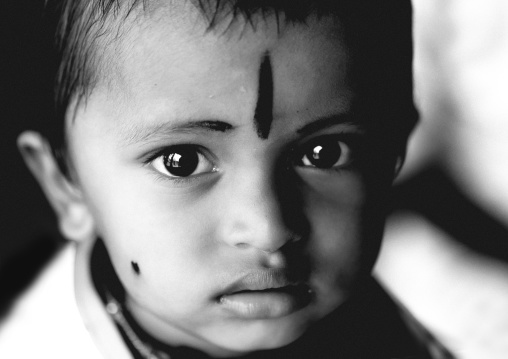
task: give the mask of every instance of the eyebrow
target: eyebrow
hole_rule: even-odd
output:
[[[177,124],[171,123],[162,123],[151,126],[135,125],[123,130],[122,136],[127,145],[131,145],[143,142],[150,142],[165,138],[168,134],[177,133],[214,132],[226,133],[234,130],[234,126],[226,122],[215,120],[204,120],[200,121],[192,120],[188,120]],[[336,114],[329,116],[323,117],[303,126],[295,131],[299,134],[306,135],[330,127],[337,125],[352,125],[357,126],[363,124],[356,117],[349,114]]]
[[[232,130],[235,128],[230,124],[222,121],[208,120],[199,121],[193,120],[187,121],[175,124],[173,123],[162,123],[151,126],[135,125],[124,130],[123,136],[127,144],[130,145],[142,142],[150,142],[164,137],[172,133],[184,133],[207,132],[217,132],[224,133]]]
[[[316,120],[303,126],[295,131],[299,134],[306,135],[317,131],[323,129],[331,127],[337,125],[342,125],[361,126],[365,123],[357,118],[357,117],[350,114],[335,114],[329,116],[323,117]]]

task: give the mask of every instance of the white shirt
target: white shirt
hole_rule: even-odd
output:
[[[0,325],[0,358],[71,358],[75,359],[132,358],[112,321],[106,312],[102,303],[94,290],[88,273],[89,253],[92,243],[75,245],[68,244],[37,277],[34,284],[25,292],[15,304],[7,317]]]

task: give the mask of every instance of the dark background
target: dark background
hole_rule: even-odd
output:
[[[31,263],[35,266],[43,262],[52,248],[62,241],[57,230],[55,217],[36,182],[29,172],[16,148],[16,137],[24,130],[30,129],[45,132],[52,131],[48,124],[54,122],[52,93],[55,58],[52,52],[50,27],[54,25],[47,20],[43,20],[43,9],[44,1],[28,0],[0,0],[0,33],[1,37],[0,76],[0,146],[1,151],[0,194],[0,280],[3,287],[2,292],[6,293],[10,289],[5,287],[6,279],[10,282],[19,282],[28,270],[22,264]]]

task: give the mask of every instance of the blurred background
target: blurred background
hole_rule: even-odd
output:
[[[405,167],[397,182],[392,214],[388,224],[385,240],[375,273],[384,286],[460,358],[497,359],[508,358],[508,3],[504,0],[413,0],[415,15],[415,97],[421,116],[421,121],[411,140]],[[7,313],[14,297],[24,289],[63,242],[57,230],[55,218],[36,183],[26,169],[16,149],[16,137],[22,130],[46,128],[52,124],[52,74],[55,64],[50,51],[51,35],[44,31],[48,25],[42,18],[44,1],[24,0],[3,0],[0,4],[1,27],[0,130],[1,138],[0,206],[0,317]]]
[[[411,140],[406,165],[397,183],[393,214],[389,220],[382,251],[376,269],[377,278],[432,332],[460,358],[508,358],[508,2],[501,0],[413,0],[415,20],[414,27],[415,49],[415,99],[421,115],[421,121]]]

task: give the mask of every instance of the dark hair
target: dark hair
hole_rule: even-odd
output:
[[[350,34],[352,46],[362,50],[355,43],[368,43],[369,53],[363,53],[359,56],[367,59],[374,53],[384,59],[385,64],[379,63],[378,67],[389,66],[392,78],[376,80],[385,81],[402,80],[403,92],[409,97],[406,102],[411,108],[405,110],[404,123],[400,123],[402,136],[406,137],[414,126],[416,119],[412,98],[412,12],[410,0],[184,0],[193,4],[202,14],[208,22],[210,31],[226,21],[232,22],[239,18],[246,19],[245,23],[255,27],[253,20],[253,14],[275,14],[279,20],[279,14],[284,14],[284,22],[304,22],[310,14],[324,15],[333,13],[353,26],[345,27]],[[134,20],[150,9],[153,3],[149,0],[45,0],[49,11],[58,19],[56,42],[58,53],[58,67],[55,86],[56,114],[59,120],[60,144],[52,144],[60,147],[63,143],[64,120],[70,105],[75,101],[76,107],[86,100],[99,81],[108,80],[108,70],[103,56],[107,56],[104,51],[97,51],[102,46],[112,45],[125,32],[129,17]],[[414,115],[408,116],[408,111],[413,111]],[[371,82],[373,77],[365,75]]]

